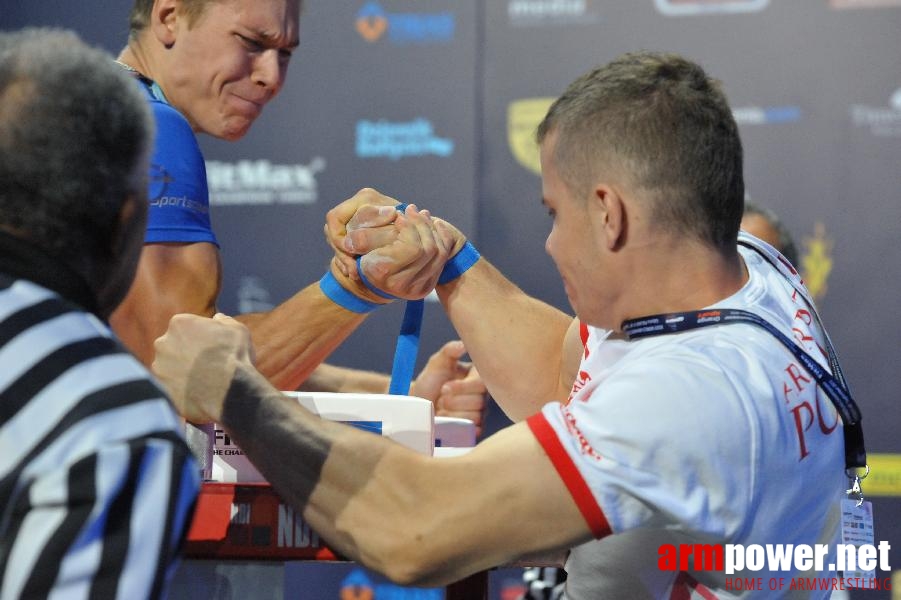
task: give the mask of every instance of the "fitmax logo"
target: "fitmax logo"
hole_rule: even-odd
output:
[[[361,37],[372,44],[387,36],[388,41],[398,45],[449,43],[455,36],[455,19],[452,12],[423,13],[387,13],[378,2],[367,2],[356,15],[356,30]]]
[[[267,160],[242,160],[235,163],[216,161],[207,161],[206,166],[211,204],[224,205],[301,204],[314,204],[318,199],[318,185],[316,176],[325,169],[326,161],[321,157],[316,157],[306,165],[276,165]]]

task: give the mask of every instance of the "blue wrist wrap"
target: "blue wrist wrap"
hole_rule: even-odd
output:
[[[479,260],[480,254],[476,248],[468,241],[467,241],[461,250],[446,263],[438,279],[439,285],[448,283],[458,278]]]
[[[320,288],[324,295],[340,306],[352,312],[363,314],[371,312],[381,305],[358,297],[341,286],[334,276],[331,271],[327,271],[323,277],[319,281]]]

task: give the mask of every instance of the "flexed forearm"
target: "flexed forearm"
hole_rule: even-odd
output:
[[[368,313],[354,311],[341,306],[326,295],[318,282],[306,287],[280,305],[267,312],[240,315],[235,318],[250,330],[255,352],[257,368],[278,388],[284,390],[296,390],[324,360],[363,322]],[[337,277],[345,286],[362,295],[355,283],[348,280],[338,273]],[[365,298],[369,303],[386,303],[385,299],[375,298],[370,295]]]
[[[447,313],[493,397],[512,420],[519,421],[532,414],[548,401],[566,399],[576,366],[567,354],[565,341],[573,319],[561,311],[526,294],[506,278],[483,257],[462,276],[449,284],[438,286],[437,292]]]

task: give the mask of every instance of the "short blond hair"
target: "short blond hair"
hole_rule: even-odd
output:
[[[154,4],[154,0],[135,0],[134,4],[130,13],[129,20],[130,36],[134,37],[146,28],[150,21],[151,12]],[[209,3],[222,0],[180,0],[180,10],[189,17],[189,23],[192,23],[201,16]]]

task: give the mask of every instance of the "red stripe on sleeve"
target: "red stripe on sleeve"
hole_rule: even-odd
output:
[[[599,539],[613,533],[601,508],[596,501],[587,484],[573,461],[562,445],[556,433],[543,414],[539,412],[528,418],[527,423],[536,438],[547,454],[570,493],[590,528],[595,538]]]

